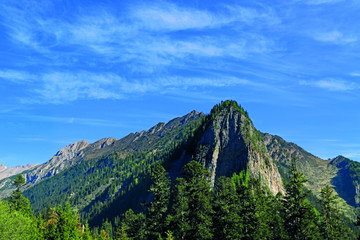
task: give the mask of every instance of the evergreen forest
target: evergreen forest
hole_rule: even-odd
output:
[[[20,174],[15,178],[13,183],[16,189],[8,199],[0,202],[0,239],[60,239],[64,240],[77,239],[186,239],[357,239],[357,223],[353,223],[346,220],[337,209],[337,197],[330,186],[324,186],[315,205],[309,201],[310,192],[303,186],[307,179],[297,168],[294,159],[291,164],[289,179],[285,185],[286,191],[285,195],[278,194],[274,196],[256,179],[250,178],[247,169],[230,177],[221,177],[212,188],[210,181],[209,173],[202,165],[195,161],[191,161],[182,168],[181,176],[172,183],[164,167],[158,163],[149,173],[151,200],[142,203],[143,211],[135,212],[131,209],[110,221],[104,221],[100,227],[89,227],[88,223],[80,217],[77,211],[68,201],[63,205],[48,207],[45,211],[34,214],[30,206],[30,202],[22,193],[21,189],[25,183],[25,179]]]

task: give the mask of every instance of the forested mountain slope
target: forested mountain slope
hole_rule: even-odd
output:
[[[278,192],[285,193],[280,174],[265,146],[261,134],[255,128],[246,111],[233,101],[227,101],[214,107],[208,115],[194,111],[182,117],[172,120],[166,124],[161,122],[149,130],[139,133],[131,134],[121,140],[112,140],[110,144],[106,143],[102,148],[100,144],[89,144],[82,142],[69,146],[75,149],[69,158],[73,162],[72,166],[67,168],[29,188],[23,193],[29,198],[35,211],[40,211],[51,205],[63,204],[67,201],[80,210],[83,216],[92,224],[97,224],[105,218],[114,218],[130,208],[141,210],[140,202],[149,200],[151,196],[147,192],[149,185],[148,174],[155,165],[162,164],[167,168],[173,181],[178,177],[183,166],[192,159],[198,161],[210,171],[212,186],[220,176],[231,176],[244,170],[248,170],[251,177],[258,179],[263,183],[264,189],[275,196]],[[62,149],[52,160],[65,154],[60,153],[68,151]]]
[[[255,128],[247,112],[234,101],[226,101],[215,106],[208,115],[194,111],[182,117],[176,118],[166,123],[159,123],[147,131],[132,133],[122,139],[106,138],[91,144],[82,141],[66,146],[47,162],[23,174],[29,183],[23,194],[29,198],[35,212],[42,212],[49,206],[65,205],[66,201],[79,211],[83,219],[88,220],[90,225],[95,226],[100,225],[106,219],[114,219],[130,208],[139,211],[145,210],[140,202],[149,202],[153,196],[148,191],[150,184],[149,174],[158,164],[164,166],[173,182],[180,176],[182,168],[193,159],[210,171],[210,182],[213,187],[221,176],[231,177],[235,173],[247,171],[252,179],[259,180],[264,192],[275,196],[278,192],[285,196],[284,182],[288,182],[291,159],[296,159],[297,168],[309,179],[305,186],[313,192],[313,202],[316,203],[321,189],[327,185],[333,186],[340,197],[341,210],[350,218],[354,218],[353,210],[359,202],[360,164],[339,156],[331,161],[319,159],[295,144],[287,142],[280,137],[261,133]]]
[[[179,159],[182,153],[177,150],[184,148],[188,138],[191,137],[204,120],[204,114],[193,111],[183,117],[174,119],[167,123],[160,123],[149,130],[139,133],[131,134],[124,138],[113,142],[113,143],[102,148],[96,148],[92,145],[82,150],[82,161],[50,178],[45,179],[27,190],[24,193],[30,200],[35,211],[41,211],[47,207],[59,204],[63,204],[67,201],[78,208],[86,219],[89,219],[90,223],[95,223],[102,220],[102,216],[107,217],[114,217],[122,213],[129,207],[136,208],[142,200],[145,200],[148,194],[146,190],[149,184],[147,176],[155,164],[166,164],[169,158],[177,155]],[[113,205],[118,205],[121,201],[121,207],[117,207],[115,212],[113,208],[107,215],[107,209],[111,209]]]

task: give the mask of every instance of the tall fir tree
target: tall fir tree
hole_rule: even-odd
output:
[[[310,191],[305,188],[304,184],[307,180],[303,173],[299,172],[296,165],[295,159],[292,159],[291,163],[290,174],[290,178],[289,182],[285,185],[286,193],[283,203],[285,214],[284,218],[285,222],[285,228],[288,239],[319,239],[319,232],[316,211],[314,207],[309,203],[308,198]]]
[[[283,197],[281,193],[280,192],[275,196],[271,196],[270,194],[269,198],[270,204],[269,202],[270,210],[270,220],[268,223],[269,228],[271,233],[271,237],[269,239],[277,240],[280,239],[284,239],[286,238],[286,234],[284,224],[284,210],[282,202]]]
[[[25,178],[20,174],[15,177],[13,184],[16,188],[12,194],[10,195],[9,200],[15,210],[23,212],[24,214],[29,216],[33,215],[30,205],[30,201],[26,198],[24,196],[21,191],[21,189],[26,183]]]
[[[135,214],[133,210],[129,209],[124,215],[119,231],[121,231],[125,232],[126,236],[130,238],[131,239],[144,239],[145,237],[145,223],[146,219],[144,214],[142,213]]]
[[[165,233],[165,214],[167,214],[170,197],[170,179],[166,175],[166,171],[161,165],[157,165],[152,171],[151,176],[153,183],[150,187],[149,191],[153,194],[153,198],[151,202],[147,204],[146,221],[146,228],[145,235],[147,239],[154,239],[161,235]]]
[[[239,198],[234,185],[229,178],[225,177],[221,177],[215,184],[215,195],[213,203],[214,214],[213,217],[214,239],[237,239],[241,237],[242,222],[241,217],[238,212]]]
[[[73,240],[77,240],[82,239],[89,234],[83,231],[88,230],[81,226],[77,212],[72,210],[70,204],[67,202],[64,208],[61,205],[57,208],[50,208],[48,211],[47,216],[43,222],[42,230],[44,239],[52,239]]]
[[[175,193],[176,193],[173,208],[173,214],[170,221],[172,225],[174,233],[176,239],[210,239],[213,237],[212,228],[212,220],[211,191],[209,176],[210,176],[209,172],[200,164],[195,161],[192,161],[184,166],[183,177],[177,181]]]
[[[320,215],[321,213],[320,222],[320,227],[321,235],[322,239],[344,239],[347,233],[346,228],[342,222],[342,218],[339,211],[337,207],[337,202],[338,196],[334,194],[334,190],[328,185],[321,189],[319,202],[320,204]]]

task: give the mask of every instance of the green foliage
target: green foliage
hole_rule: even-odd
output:
[[[284,198],[280,193],[276,197],[267,195],[268,191],[261,186],[260,181],[249,177],[248,171],[243,171],[238,174],[234,174],[232,178],[221,177],[216,183],[215,187],[211,190],[209,178],[209,172],[198,163],[192,161],[184,167],[182,178],[178,178],[172,191],[173,201],[170,212],[167,216],[166,225],[161,225],[165,215],[160,216],[157,224],[162,226],[162,233],[157,230],[150,234],[154,229],[153,225],[146,224],[149,218],[153,219],[153,212],[148,211],[146,215],[136,214],[131,210],[126,213],[121,225],[121,231],[129,237],[135,239],[164,239],[163,237],[179,239],[321,239],[318,227],[318,214],[307,200],[308,192],[303,188],[303,184],[306,180],[297,170],[295,164],[293,165],[289,184],[287,186],[288,193]],[[165,174],[163,169],[159,167],[153,180],[164,179]],[[160,183],[151,185],[158,191],[157,187]],[[165,237],[164,233],[168,233]]]
[[[48,206],[64,205],[68,201],[77,208],[84,218],[84,220],[88,220],[91,226],[100,226],[105,218],[111,219],[122,214],[129,208],[135,208],[139,205],[137,201],[129,201],[125,204],[119,204],[121,199],[132,198],[137,198],[137,192],[148,188],[148,176],[154,167],[159,164],[164,164],[165,166],[175,159],[179,159],[184,149],[190,149],[195,145],[194,142],[199,130],[203,123],[203,118],[194,118],[193,120],[189,120],[182,124],[180,119],[176,119],[167,124],[160,136],[156,134],[146,134],[126,147],[126,151],[130,151],[131,154],[124,155],[123,152],[117,152],[94,159],[84,161],[40,183],[24,192],[25,196],[29,198],[35,212],[38,213]],[[111,210],[116,207],[116,211]]]
[[[113,237],[113,228],[112,223],[106,220],[102,225],[102,230],[105,231],[107,238],[112,239]]]
[[[239,105],[238,104],[236,101],[232,100],[228,100],[224,101],[221,101],[221,103],[214,106],[211,111],[209,117],[210,115],[211,119],[215,119],[216,115],[220,113],[223,109],[227,109],[231,107],[235,108],[235,109],[243,114],[247,117],[248,117],[248,113]]]
[[[307,198],[309,195],[309,191],[305,188],[304,184],[307,180],[302,173],[298,171],[294,160],[293,158],[291,165],[291,172],[290,181],[285,186],[287,193],[284,199],[285,221],[285,229],[289,238],[292,239],[315,239],[319,238],[319,231],[317,225],[317,218],[315,209],[309,202]]]
[[[321,212],[320,225],[321,235],[323,239],[339,239],[345,236],[345,235],[349,230],[344,226],[342,222],[342,218],[339,211],[337,207],[337,202],[338,196],[334,194],[334,190],[328,185],[321,190],[319,202],[321,205]]]
[[[129,238],[136,239],[144,239],[145,233],[145,218],[144,214],[140,213],[136,214],[132,211],[134,210],[129,209],[124,215],[124,217],[121,224],[121,231],[125,232]]]
[[[153,200],[147,205],[146,220],[146,230],[145,234],[147,239],[154,239],[165,232],[165,227],[164,223],[165,217],[165,212],[167,214],[170,197],[170,179],[166,175],[166,171],[161,165],[157,165],[152,171],[151,176],[153,183],[150,187],[150,191],[153,195]]]
[[[64,208],[60,205],[57,209],[49,208],[47,215],[42,224],[42,230],[44,239],[54,239],[71,240],[82,239],[83,235],[83,229],[79,222],[79,218],[76,212],[72,211],[69,203],[67,203]]]
[[[0,239],[15,240],[21,239],[25,240],[42,239],[40,233],[39,229],[37,228],[37,224],[36,219],[31,216],[29,216],[22,211],[16,210],[12,205],[12,204],[6,201],[0,201]]]
[[[87,224],[81,225],[76,211],[72,210],[68,202],[65,207],[49,208],[45,216],[40,215],[36,218],[25,214],[20,210],[14,210],[11,202],[0,201],[0,239],[52,239],[95,240],[104,239],[108,240],[117,239],[127,240],[134,239],[259,239],[347,239],[353,238],[348,229],[343,228],[340,216],[336,209],[336,198],[333,194],[333,190],[328,186],[322,190],[320,200],[321,210],[318,214],[307,200],[308,191],[305,190],[303,185],[306,180],[302,174],[298,172],[294,161],[291,170],[291,176],[289,182],[286,186],[287,194],[284,198],[279,194],[275,197],[270,195],[261,185],[259,180],[250,178],[248,171],[244,170],[230,178],[222,177],[217,181],[214,188],[210,188],[209,172],[199,163],[192,161],[184,167],[182,177],[177,179],[175,186],[171,189],[169,180],[163,167],[159,165],[153,169],[151,176],[153,183],[150,188],[153,198],[151,202],[146,204],[147,208],[146,214],[140,213],[135,213],[130,209],[123,216],[122,220],[118,222],[116,232],[111,222],[107,221],[103,222],[100,232],[96,231],[91,235]],[[170,195],[171,190],[173,198],[171,202]],[[320,233],[317,227],[320,226]]]
[[[241,222],[242,220],[237,210],[238,210],[239,198],[237,194],[235,185],[232,178],[221,177],[216,183],[215,190],[215,194],[213,206],[214,212],[213,218],[214,226],[214,239],[236,239],[240,237],[241,233]]]
[[[168,220],[173,227],[172,229],[176,239],[211,239],[213,235],[211,227],[212,225],[212,220],[211,216],[213,211],[211,204],[211,193],[209,177],[209,172],[200,164],[194,161],[192,161],[184,167],[183,177],[178,179],[175,188],[174,204],[172,213],[168,218]]]
[[[21,193],[21,189],[25,184],[25,180],[24,178],[20,173],[14,180],[13,184],[16,188],[16,190],[10,195],[9,200],[12,204],[13,209],[19,211],[20,211],[24,214],[30,216],[32,215],[32,213],[29,200],[23,196],[22,191]]]
[[[71,210],[71,206],[68,202],[64,208],[60,206],[56,209],[54,208],[50,208],[44,217],[40,214],[37,218],[33,216],[32,212],[29,214],[21,209],[17,210],[11,202],[4,201],[0,201],[0,239],[12,239],[16,240],[20,239],[49,240],[89,240],[93,239],[90,233],[88,226],[81,226],[78,215],[75,211]]]
[[[118,233],[117,234],[117,238],[115,239],[120,240],[130,240],[130,239],[127,235],[124,229],[122,227]]]

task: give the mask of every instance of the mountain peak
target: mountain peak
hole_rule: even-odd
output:
[[[338,167],[343,167],[347,165],[351,160],[341,155],[340,155],[336,157],[331,160],[330,163],[332,165],[334,165]]]
[[[16,166],[7,168],[4,164],[0,164],[0,180],[11,176],[16,175],[24,171],[32,169],[39,165],[40,164],[29,164],[21,166],[21,165]]]
[[[70,154],[76,152],[77,152],[86,147],[86,146],[90,144],[84,140],[82,140],[77,142],[69,144],[63,148],[58,151],[55,155],[56,156],[68,155],[70,152]]]
[[[26,175],[27,182],[35,183],[45,178],[52,176],[74,164],[74,161],[78,158],[82,158],[83,150],[90,144],[86,141],[82,140],[77,142],[69,144],[58,151],[51,159],[44,163],[45,164],[40,165],[31,172]]]
[[[1,172],[7,169],[7,166],[3,165],[5,164],[0,164],[0,172]]]
[[[204,132],[198,144],[196,155],[196,160],[204,165],[210,171],[212,185],[219,176],[226,176],[230,177],[234,172],[238,173],[242,171],[249,171],[250,175],[255,178],[260,178],[264,185],[268,186],[271,192],[275,195],[279,192],[284,192],[283,186],[281,180],[280,174],[277,169],[265,147],[261,134],[255,128],[246,111],[235,101],[228,100],[214,106],[207,118],[206,123],[207,127]]]
[[[230,110],[234,111],[234,110],[239,112],[247,117],[248,117],[248,115],[247,111],[246,111],[234,100],[228,100],[224,101],[221,101],[221,103],[216,105],[212,108],[210,113],[211,117],[214,117],[222,112],[226,111],[227,112],[232,111]]]

